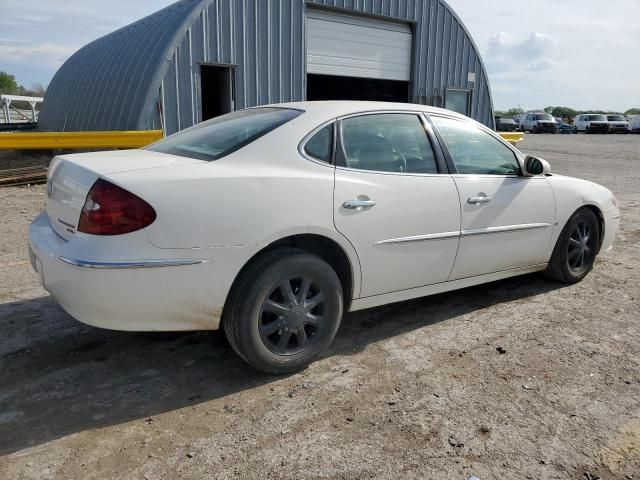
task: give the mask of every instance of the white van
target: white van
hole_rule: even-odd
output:
[[[525,132],[540,133],[544,132],[549,133],[557,133],[558,127],[556,122],[552,115],[542,112],[532,112],[525,115],[520,125],[521,130]]]
[[[621,133],[628,134],[630,130],[630,124],[624,115],[618,114],[607,114],[606,116],[610,126],[610,130],[609,133]]]
[[[602,114],[579,114],[574,121],[574,133],[584,132],[585,133],[609,133],[610,126],[606,116]]]

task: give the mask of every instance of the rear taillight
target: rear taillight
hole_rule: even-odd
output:
[[[103,179],[98,179],[90,189],[80,216],[78,231],[84,233],[96,235],[117,235],[129,233],[145,228],[154,222],[156,218],[156,212],[148,203],[135,195]]]

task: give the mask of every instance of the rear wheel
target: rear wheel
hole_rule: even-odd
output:
[[[566,224],[557,242],[550,262],[546,272],[549,277],[565,283],[576,283],[580,281],[590,272],[593,267],[600,243],[600,230],[597,218],[592,210],[584,208],[575,213]]]
[[[282,374],[302,369],[322,354],[334,338],[341,321],[343,306],[342,286],[336,273],[323,259],[302,250],[287,248],[268,252],[257,259],[243,272],[233,288],[223,320],[224,330],[231,345],[242,358],[255,368],[267,373]]]

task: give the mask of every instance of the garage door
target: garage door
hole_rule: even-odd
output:
[[[307,73],[318,74],[406,81],[410,80],[412,35],[409,25],[369,19],[347,15],[314,11],[308,11],[306,26],[307,34]]]

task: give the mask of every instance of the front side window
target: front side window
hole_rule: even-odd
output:
[[[304,147],[305,153],[315,159],[327,162],[331,162],[333,146],[333,124],[330,124],[317,131],[307,142]]]
[[[283,108],[253,108],[235,112],[218,117],[177,133],[146,148],[147,150],[203,160],[212,161],[219,159],[236,151],[302,114],[302,111]]]
[[[342,121],[342,137],[346,166],[355,169],[386,172],[431,174],[438,173],[435,156],[424,127],[419,117],[413,114],[391,114],[374,114],[348,118]]]
[[[491,135],[477,127],[473,123],[438,117],[431,117],[441,135],[459,174],[520,175],[521,170],[514,152]]]

